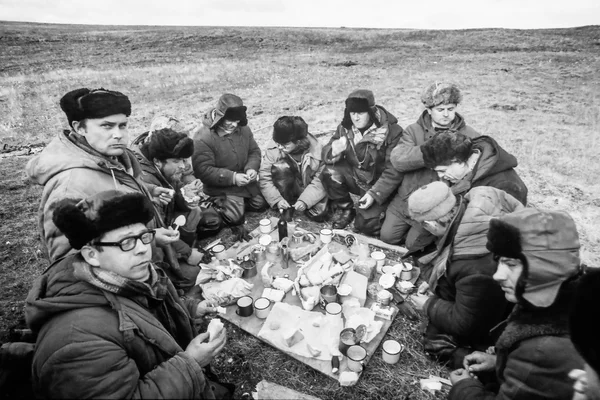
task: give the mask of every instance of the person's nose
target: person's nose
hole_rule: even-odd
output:
[[[112,129],[112,135],[113,139],[123,139],[125,135],[125,132],[120,127],[116,126]]]
[[[136,245],[134,248],[134,253],[137,255],[141,255],[146,253],[149,249],[151,245],[151,243],[145,244],[142,242],[141,238],[137,238],[136,241]]]
[[[446,117],[449,115],[449,111],[446,109],[444,109],[443,112],[443,116]]]
[[[506,278],[506,274],[507,268],[503,263],[499,263],[496,271],[493,276],[493,279],[498,282],[503,282]]]

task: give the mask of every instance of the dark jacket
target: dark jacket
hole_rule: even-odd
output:
[[[76,277],[74,272],[76,263],[85,263],[77,252],[50,267],[34,284],[28,295],[26,309],[26,320],[31,329],[38,334],[32,372],[32,380],[36,396],[43,398],[86,398],[90,397],[113,398],[215,398],[200,365],[182,351],[196,334],[190,315],[196,309],[198,301],[190,301],[184,306],[171,282],[157,269],[162,278],[165,296],[161,301],[137,294],[126,297],[102,290]],[[170,324],[160,323],[156,309],[164,306],[171,318]]]
[[[454,194],[459,194],[466,193],[471,187],[482,186],[490,186],[504,191],[508,193],[525,205],[527,204],[527,195],[528,191],[526,186],[514,169],[518,164],[517,159],[512,155],[505,151],[494,139],[488,136],[480,136],[473,139],[473,150],[479,152],[480,156],[472,172],[468,174],[461,181],[457,182],[451,187]]]
[[[518,304],[508,319],[507,324],[496,344],[496,372],[498,381],[496,385],[497,390],[490,391],[478,380],[470,378],[462,380],[452,387],[448,399],[453,400],[471,399],[478,400],[509,400],[571,400],[573,395],[573,382],[567,375],[573,369],[583,369],[583,361],[573,346],[568,333],[568,314],[574,283],[567,283],[568,287],[563,286],[561,290],[562,294],[553,305],[547,308],[526,309]]]
[[[261,161],[261,151],[254,138],[251,129],[247,126],[238,126],[233,133],[221,137],[212,126],[215,115],[214,110],[205,115],[202,128],[196,135],[194,141],[194,153],[192,157],[192,164],[195,176],[202,180],[204,187],[204,191],[208,196],[231,195],[245,197],[253,197],[260,193],[257,181],[241,187],[235,186],[233,178],[235,173],[243,173],[252,168],[258,173]]]
[[[352,129],[346,129],[340,124],[328,143],[323,148],[323,161],[328,164],[333,164],[335,159],[331,157],[332,142],[343,136],[348,137],[348,143],[345,150],[338,161],[344,159],[354,168],[356,174],[370,177],[363,183],[371,187],[368,191],[379,205],[384,204],[401,182],[403,174],[393,168],[390,158],[392,151],[400,141],[404,131],[398,123],[397,118],[381,106],[377,107],[381,125],[387,132],[383,143],[379,146],[367,140],[362,140],[355,145],[355,151],[353,151],[350,142],[355,138]]]
[[[416,123],[409,125],[397,146],[391,151],[390,161],[396,170],[404,174],[404,177],[397,191],[388,208],[392,212],[396,215],[403,217],[408,217],[407,206],[407,199],[415,190],[428,183],[438,180],[437,172],[425,167],[420,146],[435,135],[436,131],[432,125],[431,116],[425,110]],[[457,113],[450,129],[464,134],[469,137],[474,138],[480,134],[467,125],[461,115]]]

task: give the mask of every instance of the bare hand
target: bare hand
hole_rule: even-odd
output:
[[[333,157],[335,157],[343,153],[346,149],[348,141],[347,140],[346,136],[343,136],[338,139],[333,141],[331,145],[331,150],[332,148],[331,155]]]
[[[212,305],[209,301],[205,300],[202,300],[198,305],[196,311],[196,317],[200,317],[210,313],[215,313],[217,312],[217,308],[212,306]]]
[[[250,181],[249,177],[245,174],[237,173],[235,176],[235,185],[238,186],[246,186]]]
[[[465,379],[472,378],[466,370],[461,368],[451,372],[450,375],[450,380],[452,384],[453,385],[454,385],[460,381]]]
[[[209,338],[209,334],[206,332],[198,335],[192,340],[185,350],[186,353],[197,361],[201,367],[208,365],[213,359],[222,350],[226,343],[226,329],[223,329],[217,337],[210,342],[207,342]]]
[[[374,198],[367,192],[364,196],[359,199],[359,208],[362,209],[367,209],[372,206],[372,205],[374,202]]]
[[[251,181],[255,180],[257,176],[258,175],[256,170],[252,169],[248,169],[246,172],[246,174],[250,180]]]
[[[290,208],[290,204],[285,199],[281,199],[277,204],[277,208],[281,210]]]
[[[156,186],[152,191],[152,195],[154,199],[163,205],[167,205],[172,201],[174,193],[174,190],[158,186]]]
[[[587,375],[585,371],[580,369],[574,369],[569,372],[568,376],[575,381],[573,385],[574,395],[572,400],[587,400],[588,396],[586,395],[588,383]]]
[[[298,200],[293,206],[296,211],[300,211],[301,212],[306,210],[307,209],[307,205],[302,201]]]
[[[180,235],[178,229],[177,231],[171,228],[172,227],[166,228],[161,228],[155,228],[156,233],[155,238],[156,243],[159,247],[163,247],[179,240]]]
[[[429,285],[428,282],[424,282],[426,281],[422,282],[418,288],[417,292],[420,294],[426,294],[429,289]]]
[[[477,372],[490,371],[494,371],[496,362],[496,357],[497,356],[478,351],[473,352],[464,357],[463,362],[464,369],[470,373],[471,375]]]
[[[410,295],[410,299],[414,306],[416,310],[422,311],[424,307],[425,303],[430,297],[430,296],[423,294],[417,294]]]

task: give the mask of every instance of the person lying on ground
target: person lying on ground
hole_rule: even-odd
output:
[[[506,299],[515,305],[507,321],[497,328],[502,331],[492,352],[475,352],[465,357],[463,367],[453,371],[450,378],[453,385],[448,399],[499,399],[526,400],[571,399],[574,393],[572,380],[569,376],[570,370],[582,368],[584,363],[572,344],[569,335],[569,317],[570,307],[581,270],[579,254],[580,245],[575,222],[566,212],[539,210],[532,208],[526,208],[491,220],[488,232],[487,248],[493,253],[498,265],[493,277],[505,293]],[[485,385],[475,377],[485,371],[495,371],[497,382]]]
[[[215,310],[199,300],[180,300],[173,285],[159,265],[151,261],[155,231],[145,226],[154,216],[153,205],[147,197],[137,192],[104,191],[84,199],[63,199],[52,206],[54,223],[66,237],[76,252],[52,264],[35,282],[28,295],[25,310],[27,324],[37,336],[32,372],[33,387],[36,397],[45,398],[218,398],[231,398],[228,388],[208,379],[209,364],[226,344],[226,329],[212,335],[196,332],[193,320]]]

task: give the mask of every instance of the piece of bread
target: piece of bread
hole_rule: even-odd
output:
[[[213,318],[210,322],[207,328],[207,331],[209,335],[209,340],[208,338],[209,343],[211,341],[218,336],[219,336],[220,332],[223,330],[224,326],[223,322],[219,319],[217,318]]]
[[[291,347],[298,343],[304,339],[304,335],[298,330],[296,329],[289,334],[283,337],[284,341],[288,347]]]

